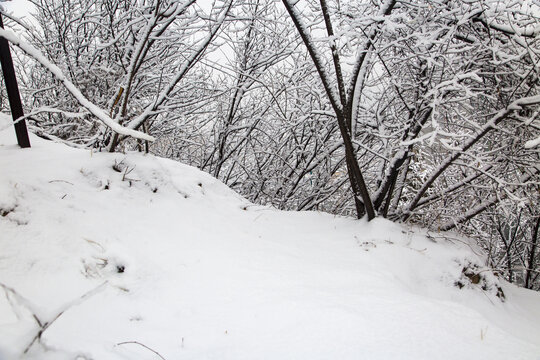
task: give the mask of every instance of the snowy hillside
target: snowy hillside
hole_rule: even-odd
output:
[[[0,137],[0,359],[30,358],[35,359],[288,359],[502,359],[540,359],[540,294],[506,284],[484,268],[482,252],[462,239],[428,234],[379,219],[369,223],[317,213],[285,212],[251,204],[218,181],[192,167],[148,155],[96,153],[71,148],[32,137],[32,149],[19,150],[9,120],[2,117]]]

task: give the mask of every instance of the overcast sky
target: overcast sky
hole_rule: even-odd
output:
[[[15,15],[19,17],[24,15],[28,13],[28,11],[33,5],[28,2],[29,1],[23,0],[16,0],[6,1],[2,2],[2,0],[0,0],[1,4],[0,6],[2,6],[7,12],[11,13],[11,12]]]

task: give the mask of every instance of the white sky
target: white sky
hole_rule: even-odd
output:
[[[30,10],[33,6],[31,3],[26,0],[12,0],[10,1],[2,2],[1,5],[5,9],[7,13],[14,13],[12,14],[18,17],[21,17],[27,14],[28,14],[29,8]]]

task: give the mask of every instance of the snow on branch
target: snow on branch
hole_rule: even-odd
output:
[[[162,91],[153,103],[147,106],[145,110],[128,124],[128,129],[135,129],[142,125],[155,111],[160,106],[167,100],[170,94],[187,73],[194,65],[210,44],[223,24],[232,6],[232,1],[229,1],[217,18],[214,25],[210,28],[206,37],[202,39],[202,40],[196,49],[183,61],[176,74]]]
[[[154,141],[154,137],[151,136],[142,132],[124,127],[114,121],[100,108],[85,97],[81,92],[72,82],[68,80],[59,67],[50,62],[41,52],[31,45],[25,42],[13,33],[4,29],[0,29],[0,36],[7,40],[40,63],[44,67],[60,81],[64,86],[76,99],[79,103],[104,124],[119,134],[143,140]]]
[[[295,7],[296,1],[286,0],[282,0],[284,5],[300,35],[310,55],[325,89],[331,103],[336,113],[342,113],[344,109],[343,108],[338,95],[333,88],[331,78],[326,69],[321,55],[318,51],[307,27],[301,20],[301,15]]]
[[[485,26],[501,32],[510,35],[515,35],[523,37],[534,38],[540,34],[540,26],[533,26],[521,27],[515,24],[510,25],[500,24],[493,21],[489,21],[483,17],[479,17],[474,20],[481,22]]]
[[[517,104],[518,106],[531,105],[535,105],[540,103],[540,95],[530,97],[522,99],[521,100],[520,98],[521,102]],[[537,137],[537,138],[527,141],[524,145],[525,148],[530,149],[540,146],[540,136]],[[528,126],[534,119],[533,117],[529,122]],[[535,116],[539,115],[536,111]]]
[[[501,110],[487,122],[477,134],[477,135],[470,139],[463,145],[461,149],[456,150],[439,164],[439,165],[420,188],[415,197],[408,206],[407,213],[415,209],[421,199],[427,190],[444,171],[458,159],[461,155],[467,151],[492,130],[503,120],[510,116],[514,111],[523,109],[521,107],[540,104],[540,95],[536,95],[517,99],[504,109]],[[527,142],[525,146],[533,147],[535,143],[540,142],[539,138]]]
[[[535,147],[540,146],[540,136],[535,139],[530,140],[525,143],[525,148],[530,149]]]
[[[501,201],[501,196],[494,194],[486,199],[476,206],[471,208],[466,212],[448,221],[440,226],[439,231],[447,231],[452,229],[456,227],[460,224],[466,222],[485,210]],[[525,183],[540,171],[537,167],[533,173],[534,174],[524,174],[520,179],[519,183]],[[510,196],[512,195],[510,191],[506,190],[506,195],[502,196]]]

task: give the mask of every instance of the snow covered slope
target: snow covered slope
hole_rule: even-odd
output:
[[[30,358],[35,359],[297,359],[490,359],[540,359],[540,294],[510,286],[482,268],[483,255],[466,241],[403,227],[380,219],[369,223],[313,212],[284,212],[251,204],[207,174],[179,163],[147,155],[95,153],[71,148],[32,137],[32,149],[18,149],[11,127],[0,132],[0,359]],[[4,116],[0,121],[0,130],[9,124]]]

